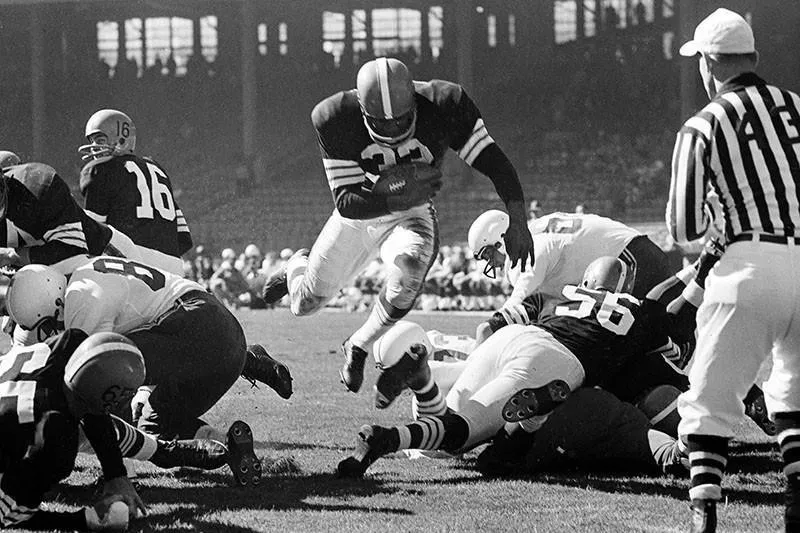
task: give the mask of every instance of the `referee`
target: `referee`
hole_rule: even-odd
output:
[[[679,397],[680,435],[688,445],[691,467],[692,532],[716,531],[716,502],[721,499],[721,480],[727,460],[728,441],[743,413],[743,398],[756,378],[762,362],[771,354],[774,365],[764,388],[767,407],[776,423],[787,482],[785,509],[786,531],[800,531],[800,314],[800,189],[800,96],[769,84],[754,73],[758,60],[751,28],[739,14],[720,8],[698,24],[692,40],[681,46],[680,55],[699,58],[699,71],[711,103],[683,124],[675,144],[666,223],[674,239],[681,244],[703,236],[711,222],[704,206],[708,194],[720,196],[727,250],[707,278],[704,300],[697,313],[698,342],[690,375],[690,389]]]

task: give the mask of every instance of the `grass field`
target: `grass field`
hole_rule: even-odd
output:
[[[358,428],[364,423],[396,424],[410,421],[409,396],[402,396],[388,411],[378,411],[372,407],[372,387],[377,371],[368,367],[364,388],[358,395],[347,392],[338,380],[339,343],[362,322],[365,315],[327,312],[298,320],[284,310],[238,312],[250,342],[259,342],[290,366],[294,377],[294,395],[286,402],[269,389],[253,389],[242,379],[205,418],[222,429],[238,417],[248,422],[254,430],[259,455],[263,455],[270,472],[256,490],[231,487],[228,468],[206,474],[184,470],[166,471],[142,464],[137,477],[140,493],[150,508],[149,516],[132,524],[131,531],[242,533],[283,531],[454,531],[601,532],[675,532],[688,530],[688,479],[570,473],[504,480],[487,480],[474,470],[475,452],[458,459],[382,459],[372,466],[363,480],[338,480],[333,473],[339,460],[350,454]],[[733,447],[723,490],[729,501],[720,507],[719,531],[757,532],[782,530],[782,485],[779,456],[774,445],[748,420],[743,422]],[[71,509],[91,501],[93,481],[100,472],[93,457],[81,456],[75,473],[47,497],[47,504]],[[447,332],[473,334],[478,320],[474,315],[440,314],[411,314],[422,326]]]

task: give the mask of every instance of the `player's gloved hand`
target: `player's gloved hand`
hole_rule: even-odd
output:
[[[508,256],[511,261],[511,268],[515,267],[520,260],[521,262],[521,271],[525,271],[529,257],[531,266],[534,262],[534,247],[532,237],[526,223],[525,219],[512,216],[509,222],[509,226],[504,236],[505,245]]]
[[[142,414],[143,408],[154,388],[150,386],[141,386],[131,401],[132,425],[137,426]]]
[[[116,501],[122,501],[128,506],[129,512],[129,519],[134,520],[138,515],[147,516],[147,508],[128,477],[124,476],[120,476],[106,481],[104,483],[101,499],[95,506],[99,516],[104,516],[107,512],[110,505]]]

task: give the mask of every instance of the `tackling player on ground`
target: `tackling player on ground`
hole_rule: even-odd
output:
[[[342,344],[345,363],[340,373],[347,390],[356,392],[360,389],[369,346],[412,309],[438,250],[438,222],[432,199],[442,185],[440,168],[446,151],[451,148],[469,165],[489,177],[511,216],[504,240],[512,263],[526,262],[534,251],[527,225],[523,192],[514,166],[489,134],[479,110],[460,85],[440,80],[414,82],[405,64],[396,59],[383,57],[365,63],[358,72],[356,89],[340,92],[320,102],[311,112],[335,209],[310,251],[302,248],[266,283],[263,297],[270,304],[289,294],[292,313],[299,316],[313,313],[325,305],[347,281],[357,275],[378,252],[388,269],[386,282],[366,322]],[[381,181],[389,180],[390,186],[383,187]]]

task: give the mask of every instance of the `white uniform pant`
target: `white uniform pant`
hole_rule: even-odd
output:
[[[763,362],[771,355],[773,364],[770,376],[763,386],[767,408],[771,415],[779,412],[800,411],[800,246],[745,241],[732,243],[707,278],[704,300],[697,312],[698,337],[693,364],[689,373],[690,389],[679,397],[678,407],[681,418],[679,429],[680,435],[699,434],[732,437],[734,428],[744,413],[743,399],[756,379]]]
[[[379,255],[386,268],[385,293],[388,303],[398,309],[405,310],[410,309],[414,303],[427,273],[438,250],[438,223],[433,205],[422,205],[406,211],[366,220],[356,220],[344,218],[335,210],[317,238],[310,252],[307,268],[298,289],[291,294],[291,310],[296,315],[304,315],[317,311],[360,273],[372,259]]]
[[[494,436],[505,424],[502,414],[502,408],[512,395],[521,389],[540,387],[555,379],[564,379],[573,391],[582,384],[585,377],[584,369],[578,359],[549,333],[537,326],[508,325],[492,335],[470,354],[465,367],[447,395],[446,404],[468,422],[469,435],[463,449],[468,449]],[[546,419],[546,415],[529,420],[539,427]]]

